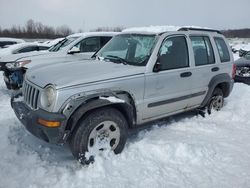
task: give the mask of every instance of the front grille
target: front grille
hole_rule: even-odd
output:
[[[29,106],[34,109],[37,109],[38,98],[39,94],[39,90],[36,88],[32,86],[26,82],[24,82],[23,85],[23,95],[25,103]]]

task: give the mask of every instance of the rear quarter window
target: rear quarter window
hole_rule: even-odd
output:
[[[215,37],[214,39],[217,47],[217,51],[218,50],[221,62],[229,62],[230,60],[230,56],[227,45],[226,44],[223,38]]]

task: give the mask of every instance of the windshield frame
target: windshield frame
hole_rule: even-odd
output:
[[[123,33],[115,36],[103,47],[92,56],[94,58],[101,60],[113,62],[115,63],[115,60],[114,55],[110,54],[109,54],[104,57],[103,56],[102,52],[104,51],[105,47],[107,47],[109,44],[111,42],[117,38],[123,36],[131,36],[127,39],[140,36],[145,37],[152,37],[152,44],[150,48],[149,50],[148,48],[148,55],[145,55],[144,60],[140,62],[131,62],[124,58],[117,56],[116,62],[135,66],[146,66],[154,50],[158,40],[159,39],[157,34],[150,34],[132,33]],[[125,50],[129,50],[129,46],[128,48]]]

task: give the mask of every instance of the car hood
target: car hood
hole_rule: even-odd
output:
[[[48,64],[61,63],[76,61],[83,60],[90,60],[93,53],[88,53],[73,55],[66,55],[65,57],[65,54],[60,52],[52,52],[50,53],[45,55],[41,55],[31,58],[30,57],[31,63],[25,65],[24,67],[29,69],[30,68],[41,66],[44,66]]]
[[[46,55],[44,54],[48,54],[51,52],[45,51],[34,51],[32,52],[23,53],[17,54],[13,54],[5,56],[0,58],[0,62],[14,62],[21,59],[25,59],[30,58],[35,56]]]
[[[250,59],[248,59],[244,57],[243,57],[239,59],[234,62],[236,65],[237,66],[250,66]]]
[[[53,84],[58,89],[71,86],[78,85],[86,84],[96,82],[100,82],[106,80],[124,77],[140,74],[142,74],[146,71],[144,66],[134,66],[102,61],[92,60],[86,60],[84,61],[69,62],[62,64],[58,63],[50,65],[40,67],[34,67],[28,70],[26,74],[26,79],[27,79],[36,85],[42,88],[49,84]]]

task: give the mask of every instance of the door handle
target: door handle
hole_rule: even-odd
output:
[[[219,71],[219,67],[214,67],[210,70],[213,72]]]
[[[180,77],[189,77],[193,74],[190,72],[183,72],[185,73],[182,73],[181,72]]]

